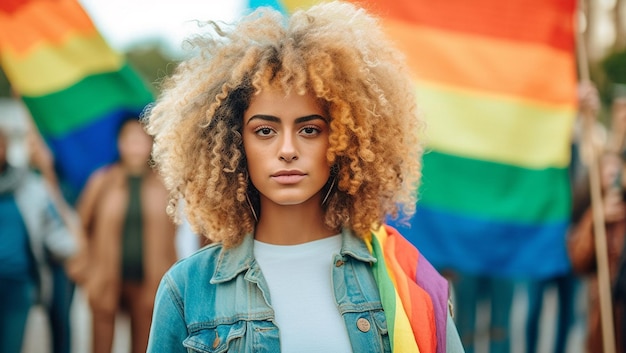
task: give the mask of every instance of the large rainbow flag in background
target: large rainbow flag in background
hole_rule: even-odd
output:
[[[576,114],[575,17],[576,0],[440,0],[379,0],[359,1],[353,0],[379,16],[389,35],[405,53],[415,75],[417,97],[427,123],[426,136],[427,151],[423,160],[423,178],[417,212],[409,227],[394,224],[436,267],[488,275],[544,277],[569,271],[569,265],[565,245],[571,201],[568,173],[571,134]],[[250,0],[250,7],[269,5],[288,13],[301,6],[309,6],[316,1],[280,0]]]
[[[135,72],[128,65],[124,57],[111,49],[98,32],[90,19],[77,0],[1,0],[0,5],[0,65],[6,74],[12,87],[25,103],[42,135],[50,146],[55,156],[56,169],[70,199],[79,193],[88,177],[96,168],[113,161],[117,158],[116,141],[117,128],[121,120],[129,115],[138,115],[153,98],[153,94]]]

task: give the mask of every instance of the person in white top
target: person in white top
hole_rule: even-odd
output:
[[[148,352],[378,352],[403,351],[397,336],[409,337],[421,352],[458,352],[463,350],[450,315],[446,315],[447,284],[444,280],[444,308],[434,321],[414,323],[413,330],[392,332],[394,310],[384,310],[378,277],[372,272],[378,261],[367,242],[388,216],[396,217],[401,210],[409,215],[414,211],[416,190],[420,176],[420,123],[414,93],[414,86],[401,55],[381,31],[376,18],[350,3],[330,2],[297,12],[288,18],[270,9],[258,9],[231,28],[211,23],[214,33],[195,39],[198,55],[181,63],[174,74],[165,81],[163,93],[144,118],[149,133],[154,136],[153,158],[172,194],[169,211],[175,217],[176,203],[184,199],[186,218],[195,233],[209,238],[213,243],[179,262],[163,277],[156,298]]]

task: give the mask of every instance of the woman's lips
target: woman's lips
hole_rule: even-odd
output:
[[[306,175],[302,173],[279,173],[271,176],[272,180],[276,181],[277,183],[286,185],[291,184],[295,184],[299,182],[304,179]]]

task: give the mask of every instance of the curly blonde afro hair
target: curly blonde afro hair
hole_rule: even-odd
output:
[[[269,85],[301,94],[309,91],[320,99],[330,118],[330,131],[327,158],[337,177],[336,188],[325,205],[325,223],[332,228],[348,227],[364,237],[388,217],[397,218],[400,212],[409,217],[414,211],[420,174],[422,148],[419,137],[422,124],[418,118],[414,85],[403,57],[382,32],[377,19],[352,4],[332,1],[293,13],[288,19],[275,10],[261,8],[246,16],[233,26],[221,26],[213,22],[208,26],[210,33],[190,39],[196,50],[195,56],[179,64],[173,75],[163,81],[162,94],[144,116],[147,130],[154,138],[153,158],[172,196],[167,212],[176,219],[177,204],[183,198],[186,217],[194,231],[228,247],[238,245],[246,233],[254,232],[255,221],[246,196],[253,188],[249,183],[241,133],[244,113],[252,96]]]

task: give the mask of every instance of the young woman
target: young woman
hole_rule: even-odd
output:
[[[273,10],[257,10],[230,29],[213,24],[214,33],[196,39],[199,55],[182,63],[164,85],[163,94],[146,115],[147,129],[155,138],[153,156],[172,195],[169,213],[175,215],[177,202],[184,198],[186,215],[195,232],[215,242],[175,265],[163,278],[155,302],[148,352],[389,352],[457,352],[463,350],[448,310],[448,284],[405,239],[383,223],[387,216],[397,217],[400,210],[410,215],[414,209],[416,188],[420,177],[420,129],[413,84],[400,54],[384,36],[375,18],[350,4],[333,2],[294,13],[288,20]]]
[[[87,237],[83,256],[88,256],[85,278],[82,284],[90,305],[92,320],[92,353],[108,353],[112,351],[117,313],[123,310],[129,314],[131,329],[131,353],[146,352],[155,295],[161,277],[176,260],[175,239],[175,225],[165,214],[168,193],[159,177],[149,166],[149,162],[152,140],[145,132],[137,117],[130,116],[121,123],[118,136],[119,161],[93,172],[79,198],[77,209],[83,223]]]

